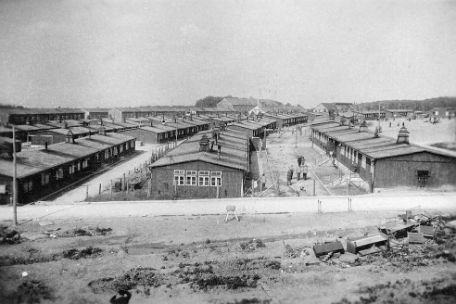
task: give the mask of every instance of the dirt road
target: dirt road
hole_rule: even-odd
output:
[[[99,175],[96,175],[82,184],[71,190],[57,197],[53,201],[54,204],[66,204],[76,202],[80,202],[85,200],[88,192],[88,196],[92,197],[98,194],[100,183],[102,191],[104,191],[110,187],[111,180],[122,178],[124,173],[128,175],[128,172],[133,170],[146,162],[150,161],[151,151],[161,146],[160,144],[145,144],[142,146],[136,144],[136,150],[142,152],[138,155],[126,161],[112,167],[106,172]]]
[[[316,213],[318,209],[317,200],[322,201],[322,212],[342,212],[348,210],[347,197],[329,196],[320,196],[318,197],[286,197],[276,198],[272,197],[260,198],[261,197],[211,200],[148,201],[79,203],[69,204],[48,204],[44,202],[39,204],[23,206],[18,208],[18,216],[21,221],[36,219],[95,218],[119,218],[133,216],[139,216],[211,214],[224,214],[226,205],[237,205],[237,212],[248,214],[289,212],[294,213],[298,212],[311,213]],[[451,210],[456,209],[456,193],[407,192],[402,193],[380,193],[352,197],[352,210],[359,211],[391,210],[420,209],[426,209]],[[0,221],[11,219],[12,213],[12,208],[8,206],[0,206]]]

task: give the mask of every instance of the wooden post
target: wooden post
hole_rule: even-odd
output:
[[[16,155],[16,151],[15,132],[15,128],[14,124],[12,128],[13,136],[13,221],[15,226],[19,225],[18,224],[17,215],[17,203],[18,195],[17,190],[18,192],[17,181],[17,168],[16,161],[17,163]]]
[[[126,187],[126,180],[125,173],[123,173],[123,178],[122,187],[122,191],[124,191]]]
[[[148,181],[148,185],[147,198],[150,198],[151,194],[152,186],[152,176]]]
[[[101,195],[101,182],[99,185],[99,195]]]
[[[315,190],[316,186],[315,177],[313,179],[313,196],[317,195],[316,194],[316,188]]]
[[[86,187],[86,202],[88,200],[89,194],[88,195],[89,189],[89,184],[87,184]]]
[[[112,186],[113,188],[112,184],[112,180],[110,180],[110,199],[112,199]]]
[[[219,185],[217,185],[216,190],[217,190],[216,195],[217,200],[219,197],[219,193],[220,189]]]

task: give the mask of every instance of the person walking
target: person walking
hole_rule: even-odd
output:
[[[291,185],[291,181],[293,176],[293,170],[292,166],[290,166],[287,172],[287,185]]]

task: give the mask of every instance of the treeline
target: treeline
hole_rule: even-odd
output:
[[[211,96],[207,96],[207,97],[197,100],[195,104],[196,107],[202,107],[206,108],[207,107],[216,107],[219,102],[226,97]],[[225,96],[228,97],[232,97],[230,96]]]
[[[391,100],[362,103],[356,104],[360,110],[377,110],[379,107],[379,103],[382,110],[387,109],[407,109],[417,111],[428,111],[434,108],[440,108],[438,107],[447,108],[456,108],[456,97],[436,97],[438,98],[433,98],[421,100]]]

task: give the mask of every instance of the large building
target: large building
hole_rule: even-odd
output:
[[[86,176],[99,168],[102,164],[114,162],[123,156],[135,151],[135,138],[127,135],[115,133],[103,134],[104,133],[76,139],[69,134],[65,142],[54,144],[46,144],[42,150],[29,150],[16,153],[17,161],[17,177],[18,203],[23,204],[37,200],[53,192]],[[12,198],[13,166],[11,153],[6,153],[0,160],[0,204],[10,203]]]
[[[348,168],[358,173],[360,177],[370,184],[372,192],[376,188],[387,188],[404,186],[437,188],[446,185],[456,186],[456,154],[444,153],[416,145],[410,144],[408,138],[409,134],[405,126],[400,130],[397,139],[379,136],[375,133],[368,132],[366,124],[361,124],[359,128],[352,128],[348,126],[342,126],[338,123],[332,122],[326,122],[312,125],[312,139],[314,144],[327,151],[332,151],[335,158]]]
[[[185,199],[239,197],[243,196],[245,183],[247,174],[250,170],[250,162],[249,141],[247,136],[234,132],[224,131],[226,132],[203,132],[185,142],[162,158],[150,165],[151,175],[151,195],[153,199]]]

